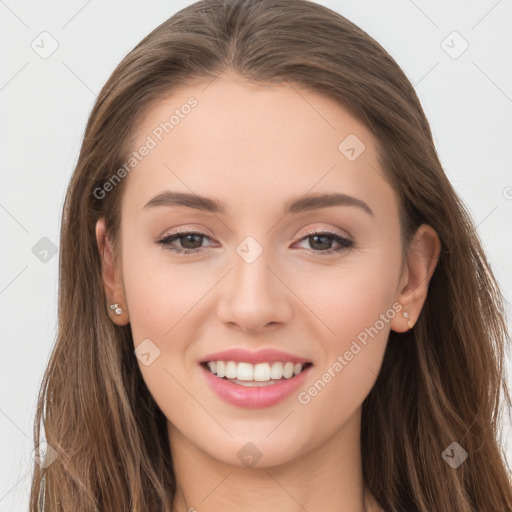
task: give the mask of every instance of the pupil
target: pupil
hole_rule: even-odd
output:
[[[186,241],[190,241],[190,239],[196,238],[196,242],[199,241],[199,248],[201,245],[201,241],[202,235],[194,234],[188,234],[190,235],[186,235],[183,237]],[[189,247],[188,248],[186,243],[181,245],[188,249],[193,249],[197,248],[197,246]],[[192,244],[193,246],[193,241]]]
[[[324,244],[320,243],[320,247],[316,247],[318,249],[329,249],[330,241],[329,237],[328,237],[324,235],[314,235],[310,237],[315,241],[311,244],[314,249],[315,247],[316,241],[318,239],[323,239],[325,240]]]

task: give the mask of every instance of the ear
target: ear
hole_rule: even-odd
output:
[[[408,251],[407,260],[401,277],[397,301],[404,307],[399,314],[395,316],[391,322],[391,329],[397,332],[405,332],[413,327],[419,316],[427,296],[430,280],[438,263],[441,247],[439,238],[435,230],[427,224],[422,224],[416,232],[412,240]]]
[[[96,224],[96,237],[101,261],[103,282],[105,289],[106,305],[109,315],[114,322],[119,325],[126,325],[129,321],[129,316],[124,291],[120,260],[115,253],[113,244],[106,230],[105,222],[105,218],[100,218]],[[110,308],[114,304],[118,304],[117,308]],[[119,309],[123,312],[116,314],[116,309],[119,313]]]

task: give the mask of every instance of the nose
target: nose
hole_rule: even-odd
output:
[[[238,329],[245,333],[256,333],[275,329],[289,322],[293,311],[291,302],[292,292],[285,286],[284,280],[272,266],[265,251],[260,255],[254,262],[249,263],[237,255],[234,259],[234,267],[223,280],[222,288],[219,292],[220,298],[218,302],[217,311],[218,318],[227,326]]]

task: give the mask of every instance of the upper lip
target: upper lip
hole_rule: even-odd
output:
[[[206,356],[199,362],[203,363],[213,361],[226,361],[245,362],[253,364],[268,362],[291,362],[295,364],[299,363],[302,364],[309,363],[312,361],[285,352],[270,348],[264,349],[257,351],[250,351],[239,348],[233,348],[222,351],[213,353]]]

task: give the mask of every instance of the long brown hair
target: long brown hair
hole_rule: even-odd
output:
[[[420,223],[430,224],[440,236],[442,250],[421,315],[413,330],[403,335],[391,331],[380,375],[363,405],[362,452],[365,484],[386,511],[512,511],[512,494],[508,469],[499,437],[500,402],[510,408],[510,398],[504,376],[504,353],[508,338],[501,295],[471,219],[445,175],[435,150],[429,125],[412,85],[390,55],[363,31],[333,10],[305,0],[203,0],[184,8],[150,33],[122,60],[100,92],[88,122],[76,168],[70,182],[62,215],[57,339],[41,385],[34,427],[34,447],[44,438],[56,453],[56,459],[44,469],[35,464],[29,511],[36,512],[42,476],[46,481],[45,509],[53,511],[170,511],[176,487],[165,417],[146,388],[134,355],[130,326],[117,327],[109,318],[94,227],[98,218],[105,217],[108,232],[117,247],[123,180],[101,199],[96,193],[126,161],[126,147],[139,117],[154,102],[178,88],[198,80],[208,80],[229,69],[258,84],[287,83],[310,87],[340,102],[372,131],[380,148],[381,164],[400,201],[404,248]],[[470,456],[455,470],[441,456],[452,442],[458,442]]]

